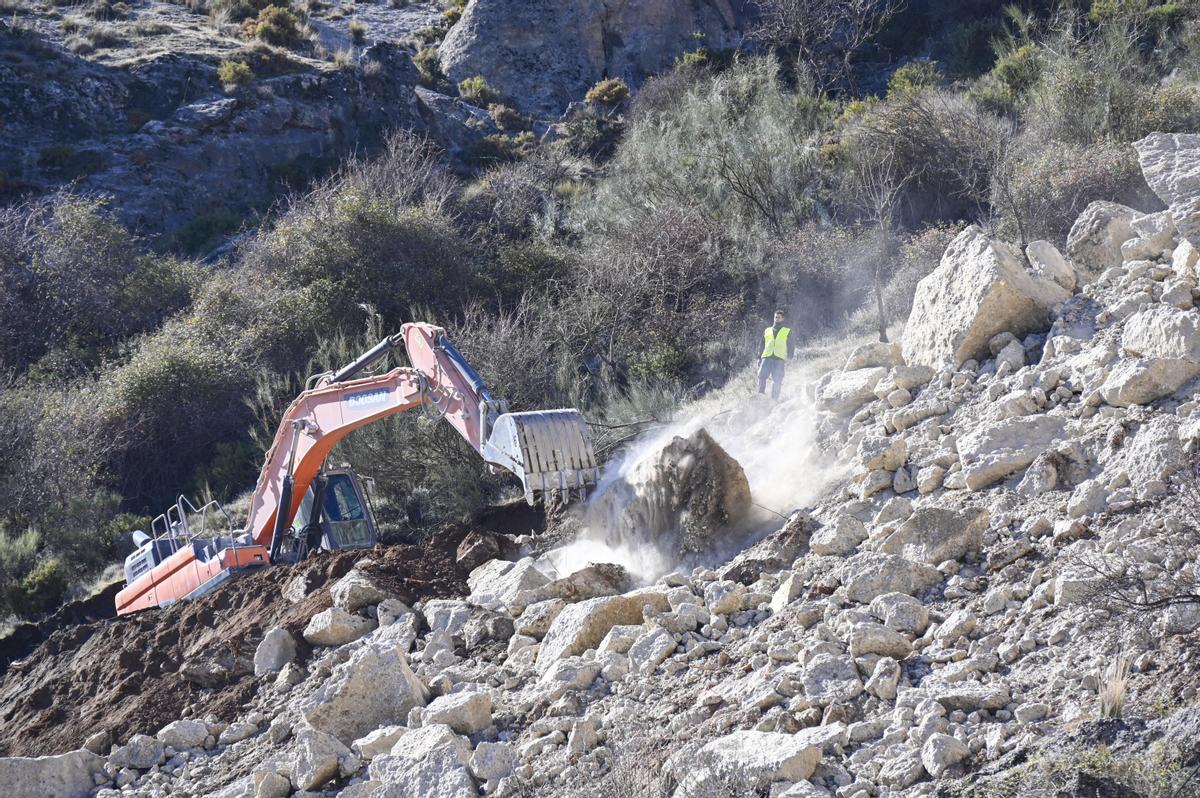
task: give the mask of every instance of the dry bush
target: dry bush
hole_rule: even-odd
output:
[[[522,239],[537,235],[549,236],[558,231],[563,223],[564,207],[557,188],[566,181],[577,180],[585,165],[564,147],[553,145],[538,148],[523,160],[495,167],[486,173],[468,190],[465,209],[476,225],[484,225],[498,235],[513,239]]]
[[[874,154],[889,154],[905,187],[900,199],[902,223],[912,223],[977,217],[986,209],[998,143],[1004,141],[1006,123],[981,109],[963,95],[939,88],[915,93],[906,93],[892,101],[875,105],[849,120],[842,134],[842,146],[852,153],[861,153],[869,159]]]
[[[1073,224],[1087,205],[1096,200],[1114,201],[1144,210],[1156,208],[1160,203],[1146,184],[1132,146],[1106,140],[1088,146],[1041,140],[1032,134],[1025,134],[1007,154],[1001,172],[1008,176],[1006,185],[992,175],[991,204],[999,216],[999,233],[1006,238],[1031,240],[1046,239],[1062,246]]]
[[[654,113],[642,110],[631,124],[610,167],[609,177],[598,185],[592,200],[580,206],[579,223],[597,230],[636,226],[641,216],[668,208],[695,212],[709,222],[744,231],[764,231],[776,235],[816,215],[816,193],[823,180],[819,158],[819,136],[832,117],[832,107],[807,88],[794,93],[785,87],[773,60],[752,59],[696,83],[670,106]]]
[[[765,0],[760,0],[758,23],[749,35],[769,46],[781,48],[799,59],[811,72],[822,90],[844,87],[853,83],[854,62],[865,46],[876,36],[904,4],[898,0]]]

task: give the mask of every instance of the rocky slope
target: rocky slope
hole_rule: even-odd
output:
[[[634,589],[625,570],[609,564],[558,574],[543,559],[489,560],[470,572],[468,596],[405,603],[364,563],[331,586],[329,606],[297,625],[268,629],[254,654],[255,688],[235,720],[195,715],[49,758],[0,760],[0,784],[8,794],[124,796],[499,796],[634,795],[870,798],[877,795],[1200,795],[1196,654],[1200,605],[1189,599],[1153,610],[1135,605],[1198,591],[1193,449],[1200,434],[1200,320],[1193,176],[1200,137],[1153,136],[1137,144],[1149,182],[1171,208],[1151,215],[1108,203],[1090,205],[1072,231],[1065,256],[1045,241],[1021,252],[973,227],[962,231],[921,286],[900,344],[863,344],[838,368],[778,405],[747,403],[704,424],[717,441],[753,414],[755,433],[804,418],[832,459],[853,465],[777,531],[720,565],[670,573]],[[1155,765],[1136,772],[1145,790],[1118,791],[1114,761],[1125,756]],[[1124,719],[1099,719],[1125,690]]]
[[[240,26],[205,13],[208,4],[136,0],[118,4],[97,0],[89,6],[19,3],[0,25],[0,110],[6,134],[0,138],[0,201],[6,202],[66,187],[108,196],[124,222],[144,235],[231,233],[242,217],[267,210],[277,197],[329,172],[347,157],[377,152],[390,131],[410,131],[441,144],[460,171],[477,170],[475,148],[488,136],[502,134],[486,110],[449,95],[463,78],[482,76],[498,93],[497,99],[538,115],[532,133],[543,139],[557,134],[554,123],[602,77],[623,77],[632,87],[670,66],[679,55],[702,45],[717,48],[736,45],[747,13],[740,1],[712,0],[687,4],[687,14],[667,0],[577,3],[548,0],[539,3],[478,0],[448,32],[441,3],[422,0],[304,3],[304,39],[287,49],[247,38]],[[435,70],[451,79],[424,77],[412,63],[415,53],[444,34]],[[224,61],[244,62],[253,74],[249,86],[222,86],[217,69]]]

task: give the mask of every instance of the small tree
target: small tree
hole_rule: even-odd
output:
[[[860,150],[856,155],[853,167],[853,187],[856,203],[861,214],[874,230],[876,238],[874,251],[872,275],[880,342],[888,342],[887,321],[883,298],[883,281],[888,265],[898,252],[895,232],[896,214],[903,188],[908,178],[898,173],[893,152],[887,152],[881,156]]]

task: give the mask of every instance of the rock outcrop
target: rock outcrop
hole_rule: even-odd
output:
[[[104,760],[92,752],[81,750],[58,755],[29,758],[20,757],[0,759],[0,794],[11,796],[43,796],[47,798],[90,798],[95,789],[94,775],[103,774]]]
[[[670,0],[582,0],[474,0],[438,49],[442,70],[454,82],[480,75],[499,93],[526,110],[557,116],[573,101],[581,101],[588,89],[603,78],[622,78],[631,86],[640,85],[647,77],[668,68],[681,53],[695,49],[698,37],[711,49],[727,48],[740,40],[739,16],[730,0],[698,0],[681,5]]]
[[[990,239],[978,227],[972,226],[960,233],[947,249],[938,268],[920,281],[902,340],[905,363],[935,368],[960,365],[969,359],[979,359],[988,356],[988,343],[997,334],[1008,332],[1018,336],[1048,329],[1050,309],[1071,294],[1052,279],[1030,272],[1019,253],[1008,244]]]
[[[1151,188],[1168,206],[1174,225],[1193,247],[1200,247],[1200,138],[1200,134],[1188,133],[1153,133],[1134,144],[1144,176]]]

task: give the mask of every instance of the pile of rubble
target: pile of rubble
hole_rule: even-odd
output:
[[[310,618],[298,639],[286,629],[270,629],[253,655],[258,691],[233,723],[189,717],[114,743],[100,733],[81,751],[35,760],[0,760],[0,791],[57,795],[383,798],[578,795],[769,796],[773,798],[872,798],[933,795],[959,778],[1019,785],[1036,754],[1055,755],[1097,716],[1109,663],[1127,657],[1129,706],[1156,704],[1158,719],[1124,726],[1135,746],[1171,746],[1181,764],[1195,764],[1197,670],[1186,653],[1200,622],[1200,606],[1184,602],[1125,627],[1104,599],[1110,565],[1143,584],[1149,601],[1178,593],[1197,573],[1193,510],[1180,486],[1192,480],[1189,451],[1200,437],[1200,318],[1196,263],[1200,233],[1187,198],[1188,170],[1200,162],[1200,138],[1153,136],[1138,144],[1148,180],[1171,209],[1149,215],[1105,202],[1089,206],[1072,231],[1065,256],[1045,241],[1021,252],[973,227],[962,231],[921,286],[901,344],[866,344],[812,387],[813,421],[830,448],[856,464],[854,474],[828,488],[816,505],[722,566],[670,574],[640,589],[620,566],[597,564],[563,577],[533,558],[485,561],[471,572],[467,597],[403,602],[360,567],[343,576],[331,590],[332,606]]]

